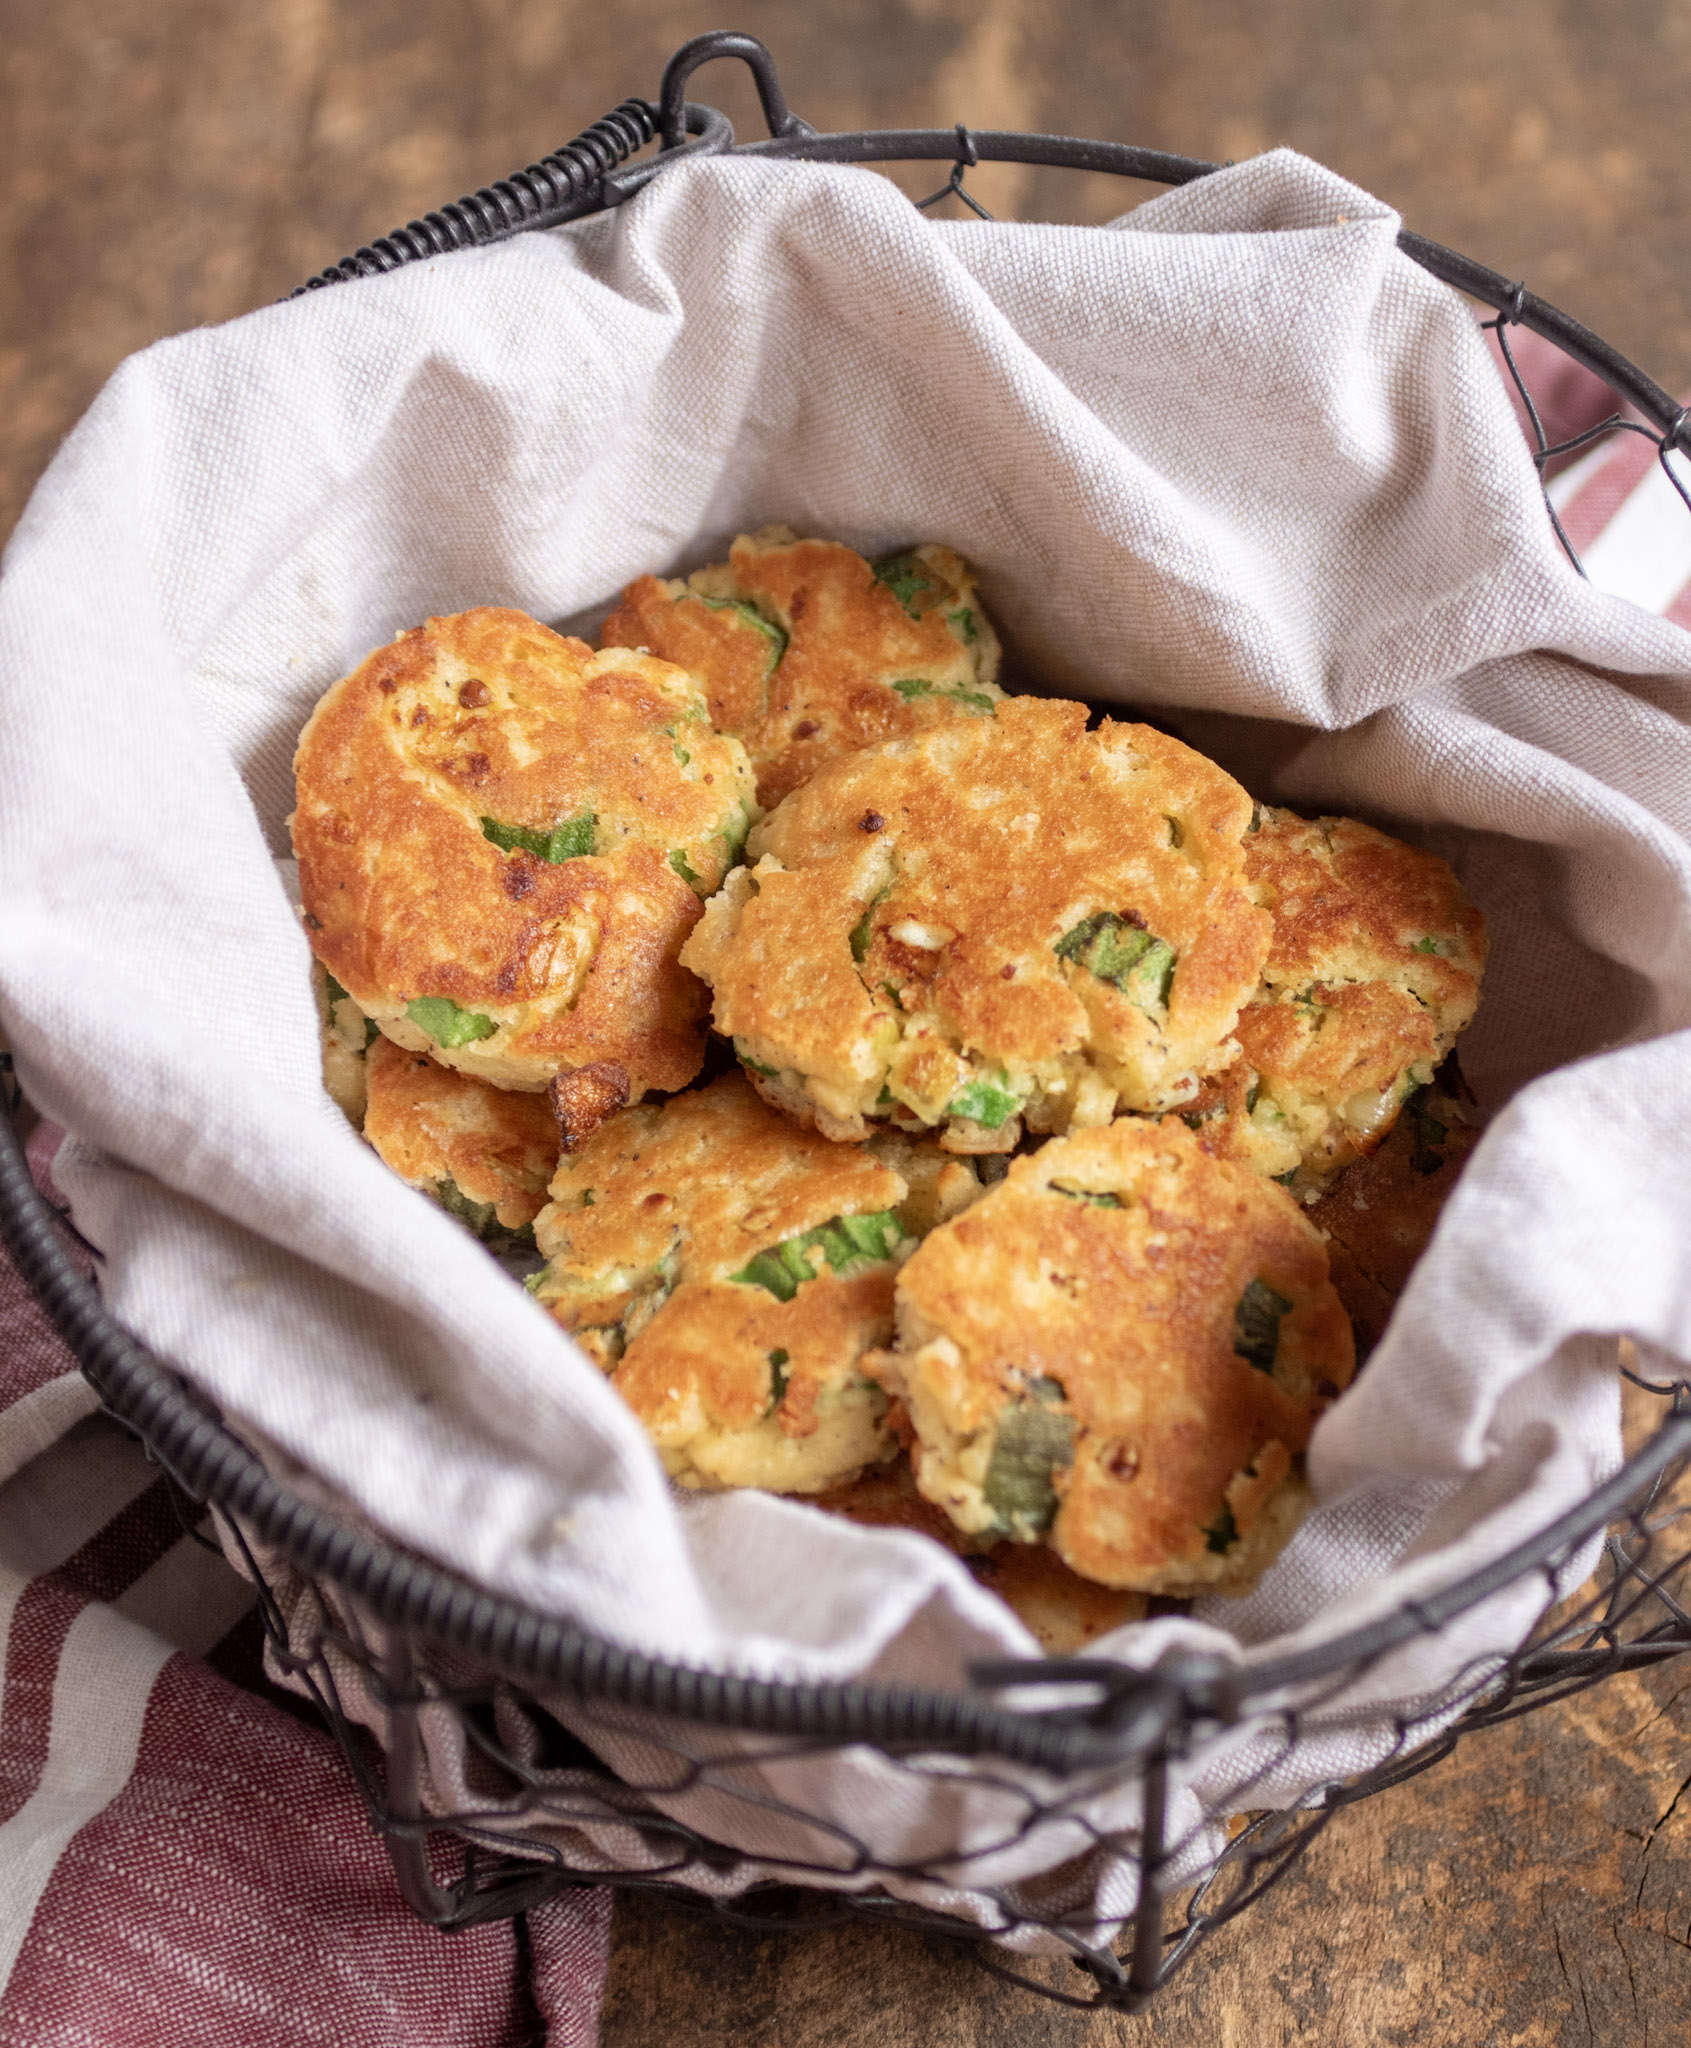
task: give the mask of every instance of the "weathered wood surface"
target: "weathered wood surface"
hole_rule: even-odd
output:
[[[1396,203],[1409,222],[1557,298],[1676,389],[1691,385],[1691,162],[1682,139],[1691,69],[1691,11],[1682,0],[1424,0],[1363,10],[1332,0],[852,0],[813,10],[754,0],[720,11],[645,0],[22,0],[0,0],[0,534],[9,528],[53,449],[121,356],[161,335],[260,305],[364,240],[558,145],[630,91],[654,91],[664,57],[684,37],[727,18],[773,44],[794,106],[821,126],[973,123],[1097,134],[1223,159],[1287,141]],[[1269,2048],[1276,2043],[1664,2043],[1682,2039],[1691,2002],[1691,1673],[1671,1666],[1482,1737],[1433,1773],[1342,1817],[1275,1894],[1220,1937],[1144,2020],[1081,2019],[987,1979],[962,1958],[889,1930],[756,1940],[648,1900],[620,1907],[605,2048],[1014,2045],[1086,2039]],[[996,212],[1104,219],[1125,203],[1114,181],[987,166],[973,182]],[[755,133],[755,102],[726,66],[695,85]]]

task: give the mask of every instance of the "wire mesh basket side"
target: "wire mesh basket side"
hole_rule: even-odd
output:
[[[227,1532],[260,1587],[272,1670],[315,1698],[346,1753],[414,1911],[445,1928],[525,1910],[561,1889],[594,1881],[676,1893],[738,1924],[765,1930],[856,1914],[978,1945],[983,1962],[1049,1998],[1136,2011],[1215,1933],[1268,1893],[1343,1809],[1433,1767],[1467,1737],[1627,1670],[1646,1669],[1691,1647],[1691,1390],[1660,1389],[1668,1426],[1655,1434],[1663,1453],[1598,1541],[1575,1530],[1534,1566],[1541,1618],[1518,1652],[1476,1656],[1450,1684],[1360,1722],[1346,1695],[1384,1652],[1338,1667],[1279,1703],[1246,1700],[1231,1727],[1183,1706],[1131,1760],[1043,1781],[987,1758],[909,1750],[884,1756],[883,1767],[996,1800],[1006,1819],[999,1833],[959,1853],[894,1857],[770,1788],[771,1769],[806,1760],[848,1761],[854,1745],[833,1738],[764,1737],[747,1744],[655,1716],[606,1711],[473,1668],[468,1659],[377,1623],[336,1591],[255,1554],[243,1531]],[[1275,1767],[1316,1740],[1368,1743],[1370,1760],[1285,1804],[1274,1797]],[[1034,1880],[999,1876],[1005,1856],[1044,1832],[1062,1832],[1067,1852]],[[775,1821],[810,1835],[816,1849],[784,1857],[744,1843]],[[1086,1971],[1083,1994],[1036,1961],[1056,1951]],[[461,1803],[440,1799],[440,1758],[452,1753]],[[379,1774],[360,1739],[363,1728],[379,1732],[387,1766]],[[706,1794],[716,1823],[701,1826],[687,1808]],[[451,1844],[460,1862],[449,1875],[441,1851]]]

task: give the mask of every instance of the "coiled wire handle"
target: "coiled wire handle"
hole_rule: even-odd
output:
[[[394,270],[406,264],[467,247],[489,244],[528,230],[553,226],[601,209],[611,198],[606,179],[659,134],[660,110],[644,98],[630,97],[570,142],[527,168],[391,232],[306,281],[287,296],[293,298],[337,283]],[[733,128],[717,110],[687,103],[678,109],[677,129],[694,139],[678,141],[665,157],[724,153],[734,142]]]
[[[700,65],[724,57],[739,58],[751,68],[772,140],[813,136],[812,127],[788,109],[770,52],[757,38],[718,30],[695,38],[677,51],[666,68],[658,103],[632,96],[563,147],[525,169],[391,232],[294,288],[290,299],[344,281],[378,274],[457,249],[488,244],[527,230],[550,227],[624,201],[660,166],[657,158],[620,181],[611,175],[661,134],[663,166],[681,157],[724,153],[735,144],[732,126],[718,110],[684,100],[685,81]]]

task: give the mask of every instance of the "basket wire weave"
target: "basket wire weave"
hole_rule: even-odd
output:
[[[1181,1653],[1146,1671],[1085,1657],[977,1666],[969,1694],[867,1684],[794,1685],[686,1668],[621,1649],[366,1536],[283,1487],[193,1387],[123,1333],[67,1253],[65,1220],[38,1194],[10,1117],[0,1117],[0,1233],[114,1418],[138,1436],[179,1494],[186,1526],[199,1529],[208,1513],[253,1580],[274,1666],[315,1701],[340,1744],[414,1911],[444,1929],[522,1913],[565,1886],[603,1881],[676,1890],[684,1873],[714,1885],[713,1910],[763,1930],[862,1913],[967,1942],[983,1965],[1062,2003],[1138,2011],[1205,1938],[1267,1891],[1343,1807],[1432,1766],[1468,1734],[1691,1648],[1691,1615],[1680,1602],[1691,1557],[1691,1386],[1626,1375],[1660,1419],[1617,1475],[1577,1508],[1459,1583],[1320,1648],[1236,1666]],[[698,65],[728,55],[751,67],[771,134],[742,153],[825,162],[950,160],[950,178],[922,206],[954,197],[984,216],[965,177],[983,159],[1052,164],[1181,185],[1218,166],[1119,144],[964,128],[820,135],[788,110],[769,52],[752,37],[724,32],[696,38],[672,58],[656,103],[632,98],[549,158],[375,242],[299,288],[301,293],[617,206],[679,159],[738,147],[724,115],[684,99]],[[1646,434],[1689,512],[1691,500],[1668,455],[1691,446],[1685,410],[1581,324],[1495,272],[1404,230],[1398,246],[1436,276],[1483,301],[1533,431],[1539,472],[1612,431]],[[1267,1782],[1292,1745],[1348,1725],[1342,1694],[1397,1647],[1529,1582],[1540,1588],[1539,1621],[1517,1651],[1474,1659],[1436,1694],[1371,1711],[1377,1761],[1278,1807]],[[1003,1816],[998,1839],[966,1855],[898,1860],[773,1792],[784,1759],[869,1751],[906,1773],[983,1793]],[[1511,325],[1537,332],[1605,380],[1629,409],[1553,445],[1508,341]],[[1061,1824],[1077,1839],[1071,1891],[983,1881],[970,1871],[1036,1829]],[[748,1857],[674,1811],[691,1796],[813,1845],[808,1854],[755,1855],[758,1882],[739,1885]],[[1212,1758],[1243,1719],[1254,1733],[1196,1823],[1179,1824],[1168,1799],[1171,1762]],[[1030,1934],[1065,1947],[1082,1972],[1071,1984],[1027,1975],[992,1938]],[[451,1812],[424,1809],[425,1748],[444,1742],[459,1754],[466,1801]],[[1100,1857],[1132,1865],[1132,1899],[1104,1928],[1084,1875]],[[982,1927],[924,1901],[965,1882],[997,1916]],[[1131,1819],[1101,1826],[1083,1810],[1102,1788],[1131,1793]],[[592,1707],[591,1747],[553,1708]],[[386,1732],[380,1765],[358,1724],[374,1709]],[[1046,1705],[1017,1706],[1015,1689],[1037,1679]],[[575,1831],[569,1860],[537,1827]],[[19,1108],[8,1056],[0,1053],[6,1109]],[[1218,1833],[1210,1817],[1264,1808]],[[1580,566],[1553,507],[1557,538]]]

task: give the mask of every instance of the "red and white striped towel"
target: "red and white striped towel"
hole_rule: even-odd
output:
[[[1664,471],[1655,441],[1638,432],[1616,431],[1575,457],[1551,476],[1547,494],[1588,578],[1598,587],[1691,629],[1691,512]],[[1513,328],[1508,346],[1537,407],[1548,444],[1553,446],[1582,434],[1616,413],[1637,420],[1608,387],[1533,333]],[[1691,460],[1677,453],[1669,458],[1681,480],[1691,487]],[[1530,440],[1529,422],[1517,396],[1515,409]],[[1487,335],[1494,354],[1501,360],[1494,333]]]
[[[345,2048],[588,2048],[596,2039],[609,1932],[609,1893],[574,1893],[528,1917],[443,1938],[405,1910],[341,1756],[308,1708],[263,1680],[252,1589],[182,1529],[156,1466],[109,1420],[13,1268],[0,1258],[0,2045],[15,2048]],[[30,1141],[31,1162],[43,1187],[59,1133],[43,1125]]]
[[[157,1472],[108,1420],[13,1271],[0,1260],[0,2048],[230,2048],[394,2048],[513,2048],[533,2042],[571,2048],[595,2040],[608,1940],[609,1894],[577,1893],[530,1916],[525,1931],[501,1923],[443,1939],[408,1916],[337,1751],[297,1702],[263,1681],[250,1588],[180,1530]],[[1593,583],[1691,627],[1691,518],[1643,436],[1620,433],[1565,469],[1551,484],[1559,516]],[[1606,387],[1519,329],[1510,342],[1553,442],[1584,430],[1616,409]],[[43,1126],[30,1148],[41,1181],[58,1134]]]

